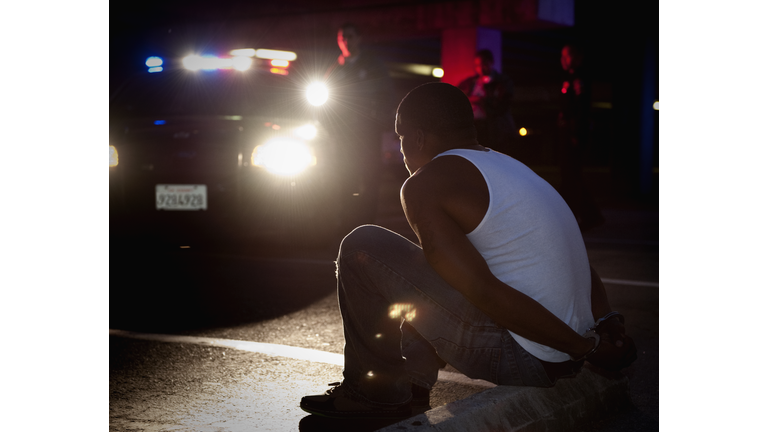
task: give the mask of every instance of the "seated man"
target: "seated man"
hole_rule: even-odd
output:
[[[555,189],[516,159],[477,145],[472,108],[464,93],[447,83],[430,83],[415,88],[399,104],[395,124],[409,176],[401,188],[401,202],[408,220],[422,247],[384,228],[369,225],[357,228],[342,241],[338,258],[338,295],[345,337],[343,382],[321,395],[302,397],[301,408],[313,414],[339,418],[397,418],[410,416],[412,405],[428,403],[428,391],[437,381],[438,369],[447,362],[467,376],[503,385],[550,387],[560,378],[576,375],[585,360],[612,371],[628,366],[636,357],[633,340],[624,334],[623,317],[610,309],[600,278],[590,266],[579,227],[571,211]]]

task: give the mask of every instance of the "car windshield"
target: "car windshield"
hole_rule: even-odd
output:
[[[144,73],[129,80],[110,100],[110,115],[116,117],[133,117],[186,115],[257,115],[284,116],[297,111],[297,107],[302,106],[304,99],[299,87],[288,77],[255,70],[243,72],[231,70],[197,71],[174,70],[160,73]]]

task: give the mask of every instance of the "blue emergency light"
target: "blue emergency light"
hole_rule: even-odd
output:
[[[157,56],[151,56],[146,59],[145,64],[149,68],[148,71],[149,73],[153,73],[162,72],[163,68],[162,66],[164,62],[163,59]]]
[[[150,68],[162,66],[163,64],[163,59],[159,57],[155,56],[151,56],[146,59],[145,65]]]

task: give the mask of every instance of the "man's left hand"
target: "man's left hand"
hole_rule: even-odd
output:
[[[633,339],[625,334],[618,337],[606,333],[606,337],[601,336],[600,342],[596,351],[587,357],[587,361],[596,366],[611,371],[618,371],[631,365],[637,358],[636,348]]]

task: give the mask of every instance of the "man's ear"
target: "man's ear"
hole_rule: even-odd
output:
[[[423,150],[426,144],[426,135],[422,129],[416,129],[415,132],[417,148],[420,150]]]

